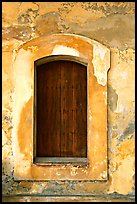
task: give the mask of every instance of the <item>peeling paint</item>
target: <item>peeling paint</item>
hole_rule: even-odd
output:
[[[132,176],[133,178],[134,172],[134,158],[130,156],[128,156],[128,157],[121,161],[121,163],[117,169],[118,170],[114,172],[112,179],[112,183],[109,190],[109,193],[112,193],[114,191],[121,194],[129,194],[132,189],[133,181]],[[121,180],[118,180],[119,175],[121,175]]]
[[[52,201],[63,201],[71,198],[71,201],[78,201],[77,197],[72,198],[72,194],[77,195],[94,195],[92,201],[97,201],[96,195],[99,195],[100,201],[110,200],[107,196],[112,194],[113,200],[117,195],[120,201],[125,198],[126,202],[130,195],[135,195],[134,183],[135,161],[135,131],[134,127],[135,97],[135,88],[134,84],[135,80],[135,32],[134,28],[135,20],[135,2],[36,2],[2,2],[2,25],[3,29],[2,42],[2,48],[3,54],[2,59],[2,95],[3,114],[2,121],[2,149],[3,157],[2,176],[3,194],[7,196],[20,194],[25,195],[39,194],[40,195],[50,195],[50,197],[44,197],[38,199]],[[53,181],[49,180],[45,182],[36,181],[15,181],[15,162],[14,157],[15,148],[18,153],[17,158],[19,169],[26,177],[31,174],[35,177],[41,171],[34,169],[33,175],[30,170],[32,164],[24,160],[22,167],[20,161],[25,158],[25,154],[19,151],[24,149],[23,144],[19,145],[17,139],[18,128],[20,121],[24,120],[24,124],[27,124],[21,115],[23,115],[25,108],[30,113],[27,108],[33,91],[32,78],[32,72],[33,68],[29,70],[32,65],[26,63],[36,54],[39,59],[39,49],[40,45],[35,44],[37,38],[44,36],[50,36],[52,33],[57,34],[71,35],[76,34],[78,39],[75,45],[73,41],[65,42],[61,39],[58,45],[56,53],[64,54],[69,53],[75,56],[85,57],[90,46],[94,44],[93,49],[94,57],[91,52],[88,57],[93,58],[92,66],[88,66],[89,71],[94,70],[94,74],[96,79],[90,87],[97,81],[100,85],[94,93],[96,97],[94,102],[98,103],[98,90],[106,86],[106,80],[108,80],[108,94],[106,96],[106,90],[102,91],[103,101],[108,102],[108,157],[105,157],[108,162],[109,179],[107,182],[89,181]],[[92,127],[96,124],[92,122],[94,115],[91,107],[88,111],[88,118],[92,125],[88,124],[88,130],[90,135],[92,135]],[[31,201],[39,198],[29,197],[22,197],[24,198],[10,197],[3,198],[6,200],[21,201]],[[43,57],[48,53],[53,51],[56,47],[56,43],[49,39],[55,46],[50,47],[46,50],[43,49]],[[108,47],[111,52],[111,65],[108,59],[109,51],[102,51],[103,45]],[[62,172],[66,169],[65,165],[56,171],[58,179],[62,174]],[[102,159],[100,163],[96,163],[93,170],[98,171],[98,166],[101,166],[107,162]],[[25,61],[21,64],[17,57],[19,47],[24,45],[24,49],[20,50],[19,56]],[[81,35],[81,39],[87,43],[81,45],[79,54],[76,50],[80,46],[78,35]],[[86,178],[90,174],[87,167],[81,170]],[[34,38],[33,46],[29,46],[25,49],[25,44]],[[71,197],[57,197],[51,198],[51,195],[71,195]],[[77,176],[78,169],[72,170],[73,177]],[[20,79],[15,76],[17,69],[20,73]],[[105,177],[105,171],[101,170],[99,175]],[[100,157],[102,154],[100,147],[100,154],[95,156]],[[108,73],[108,79],[106,74],[110,66],[111,67]],[[102,109],[98,110],[96,109],[97,113],[103,111]],[[81,197],[85,201],[90,198]],[[13,65],[16,60],[16,70]],[[103,120],[97,122],[99,126]],[[44,178],[47,173],[43,171]],[[28,169],[25,174],[26,165]],[[88,76],[92,76],[92,71]],[[133,203],[133,198],[129,201]],[[93,139],[92,144],[96,143]],[[21,123],[19,128],[21,131]],[[103,44],[100,48],[100,43]],[[105,141],[102,141],[103,146]]]
[[[128,127],[126,127],[126,129],[124,131],[123,134],[119,136],[118,139],[120,141],[122,142],[123,140],[125,140],[126,138],[130,138],[131,140],[132,137],[134,132],[135,132],[135,122],[131,122],[128,124]],[[131,137],[129,137],[131,135]],[[132,135],[131,134],[132,134]]]
[[[109,55],[109,51],[104,49],[101,47],[95,44],[93,48],[93,58],[92,62],[94,67],[94,74],[97,78],[98,83],[104,86],[106,85],[107,81],[107,72],[110,67],[110,64],[108,56],[107,59],[106,56]],[[106,61],[105,59],[106,58]]]
[[[15,88],[15,93],[14,97],[15,97],[14,101],[13,118],[14,127],[12,133],[14,135],[13,140],[13,146],[14,154],[16,151],[14,150],[15,148],[19,149],[19,146],[17,136],[18,126],[20,119],[20,114],[22,109],[24,105],[29,99],[32,93],[31,87],[30,84],[31,84],[30,75],[31,74],[29,68],[28,70],[29,65],[27,63],[28,59],[32,56],[31,55],[30,51],[28,51],[20,50],[19,56],[22,58],[23,58],[23,63],[20,63],[20,58],[16,58],[15,62],[14,63],[15,67],[14,74],[15,72],[14,78],[15,76],[15,85],[16,89]],[[18,153],[15,155],[16,161],[17,162],[22,158],[24,157],[24,154],[20,154],[20,151],[17,151]],[[19,76],[17,77],[16,78],[16,73]],[[19,85],[16,86],[16,83],[17,84]],[[19,97],[16,97],[17,96]]]
[[[79,52],[76,50],[72,48],[60,45],[56,45],[53,50],[51,54],[54,55],[70,55],[79,57]]]

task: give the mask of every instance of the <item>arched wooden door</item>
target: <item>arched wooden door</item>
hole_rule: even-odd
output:
[[[36,67],[36,88],[35,92],[36,100],[36,157],[87,157],[87,67],[79,63],[72,61],[60,60],[53,61],[37,66]]]

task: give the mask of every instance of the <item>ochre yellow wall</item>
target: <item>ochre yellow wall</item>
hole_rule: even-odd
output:
[[[134,122],[135,102],[135,48],[134,44],[135,36],[134,24],[135,18],[135,4],[131,2],[65,2],[2,2],[2,109],[2,148],[3,170],[2,178],[3,180],[3,195],[30,194],[39,194],[52,195],[57,194],[102,195],[115,194],[124,195],[134,195],[134,150],[135,128]],[[108,163],[109,181],[105,183],[90,182],[67,181],[29,182],[26,181],[14,182],[14,157],[13,153],[14,145],[12,140],[14,123],[13,116],[14,103],[15,85],[15,78],[13,65],[18,47],[33,39],[43,36],[58,33],[78,34],[96,40],[109,48],[111,54],[110,69],[108,73]],[[26,84],[28,82],[26,77]]]

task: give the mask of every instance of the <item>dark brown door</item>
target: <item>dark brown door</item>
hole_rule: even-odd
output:
[[[52,61],[36,67],[36,133],[37,139],[36,156],[39,157],[87,157],[87,70],[85,66],[76,62],[70,61],[61,60],[59,61]]]

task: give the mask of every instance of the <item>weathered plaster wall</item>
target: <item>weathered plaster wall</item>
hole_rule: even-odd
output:
[[[134,148],[135,130],[134,117],[135,108],[134,104],[135,100],[134,90],[135,70],[135,48],[134,43],[135,37],[134,22],[135,4],[132,2],[84,2],[35,2],[3,2],[2,5],[2,74],[2,124],[3,128],[2,133],[2,148],[3,170],[2,178],[3,180],[3,195],[27,194],[58,195],[106,195],[115,193],[121,195],[134,195]],[[82,35],[98,41],[109,48],[111,52],[111,66],[108,75],[108,149],[109,181],[104,183],[85,181],[68,181],[30,182],[24,181],[14,182],[14,164],[13,151],[14,145],[12,142],[14,122],[13,117],[13,109],[15,89],[15,79],[13,67],[13,63],[15,60],[15,53],[19,46],[31,40],[44,35],[49,35],[55,33],[66,33]]]

